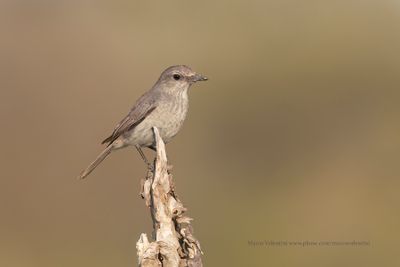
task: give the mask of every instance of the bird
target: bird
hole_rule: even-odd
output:
[[[138,151],[145,163],[150,166],[142,150],[145,147],[155,150],[155,142],[152,127],[157,127],[164,143],[169,143],[181,129],[187,114],[189,105],[188,90],[196,82],[209,80],[208,78],[192,70],[189,66],[183,65],[175,65],[169,67],[163,71],[155,84],[139,98],[129,112],[115,127],[111,135],[102,141],[106,146],[93,162],[91,162],[87,168],[80,173],[78,179],[85,179],[111,152],[130,146],[134,146]]]

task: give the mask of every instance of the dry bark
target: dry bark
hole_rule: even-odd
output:
[[[201,255],[202,253],[199,242],[193,235],[193,230],[190,224],[192,219],[184,215],[186,209],[178,198],[175,192],[172,177],[170,173],[171,168],[168,164],[164,143],[160,136],[157,128],[153,127],[157,153],[154,165],[154,171],[150,170],[145,180],[142,181],[142,190],[141,194],[150,210],[153,223],[153,242],[149,242],[147,235],[142,233],[136,245],[138,257],[139,266],[144,267],[162,266],[167,267],[202,267]]]

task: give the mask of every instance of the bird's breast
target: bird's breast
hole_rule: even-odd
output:
[[[159,116],[158,114],[159,120],[154,125],[160,130],[160,134],[163,139],[166,143],[170,141],[180,130],[185,120],[187,114],[188,108],[188,103],[187,98],[180,98],[173,101],[168,102],[164,104],[166,105],[160,106]]]
[[[146,118],[129,133],[129,143],[133,145],[148,146],[152,146],[154,143],[154,139],[152,129],[153,126],[157,127],[164,142],[166,143],[170,142],[175,135],[179,132],[185,120],[188,109],[188,97],[178,97],[175,99],[168,99],[159,102],[155,110],[149,114]]]

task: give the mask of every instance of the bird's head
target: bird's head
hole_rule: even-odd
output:
[[[206,77],[193,71],[190,67],[183,65],[175,65],[177,66],[172,66],[163,71],[157,83],[157,84],[161,84],[169,88],[174,88],[178,90],[180,89],[183,90],[189,88],[193,84],[199,81],[204,81],[208,80]]]

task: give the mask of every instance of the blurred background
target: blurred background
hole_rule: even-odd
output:
[[[190,90],[191,108],[182,132],[167,147],[179,196],[189,209],[188,215],[194,218],[195,233],[205,251],[204,266],[400,266],[398,251],[400,216],[399,212],[400,104],[400,2],[395,0],[299,1],[292,0],[208,1],[46,1],[2,0],[0,6],[0,112],[2,138],[0,193],[0,266],[14,267],[87,266],[136,266],[136,242],[142,232],[151,233],[151,222],[148,210],[138,195],[140,178],[145,175],[146,168],[135,149],[126,149],[112,155],[83,182],[75,178],[102,149],[100,143],[128,111],[138,97],[152,86],[163,69],[173,64],[186,64],[210,78],[208,82],[196,84]],[[250,246],[249,241],[369,241],[369,246]]]

